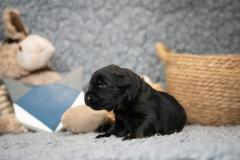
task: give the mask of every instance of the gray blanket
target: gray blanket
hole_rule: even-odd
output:
[[[182,132],[166,136],[157,136],[141,139],[136,139],[128,141],[123,141],[119,138],[112,136],[109,138],[95,139],[97,133],[77,134],[72,134],[68,132],[55,133],[53,134],[40,132],[36,133],[29,133],[13,135],[9,134],[0,136],[0,159],[7,159],[25,160],[40,159],[44,160],[49,159],[66,159],[70,160],[75,159],[134,159],[199,159],[218,159],[216,160],[224,159],[228,160],[233,159],[240,159],[240,125],[228,127],[213,127],[194,125],[187,125]]]

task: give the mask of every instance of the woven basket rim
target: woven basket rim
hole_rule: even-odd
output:
[[[236,54],[232,53],[224,53],[216,54],[212,53],[202,54],[203,55],[199,54],[185,53],[172,53],[176,55],[176,54],[179,55],[185,55],[200,56],[204,56],[202,57],[207,56],[220,56],[218,57],[223,56],[240,56],[240,53],[234,53]]]
[[[214,54],[212,53],[200,55],[199,54],[183,53],[175,53],[173,52],[169,49],[163,44],[159,42],[156,44],[156,48],[157,54],[159,57],[164,63],[165,64],[167,62],[168,58],[172,57],[173,56],[184,56],[200,58],[214,58],[212,57],[221,58],[239,58],[240,60],[240,52],[239,54],[235,53],[237,54],[230,53]]]

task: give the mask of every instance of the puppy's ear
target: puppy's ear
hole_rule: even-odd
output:
[[[129,87],[129,80],[123,75],[119,75],[118,78],[118,84],[117,82],[118,87],[122,88],[126,88]]]

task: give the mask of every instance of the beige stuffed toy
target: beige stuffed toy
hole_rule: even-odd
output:
[[[160,83],[153,83],[150,78],[144,75],[140,75],[140,77],[142,77],[146,83],[147,83],[154,89],[158,91],[166,92],[162,87]]]
[[[3,84],[1,85],[0,86],[0,111],[1,115],[9,114],[10,113],[14,113],[14,111],[11,103],[8,98],[8,94],[6,88],[4,84]]]
[[[36,85],[49,84],[53,83],[61,79],[61,77],[58,73],[54,71],[48,66],[50,58],[55,50],[52,44],[44,38],[37,35],[28,35],[28,30],[21,20],[19,16],[20,12],[15,9],[9,9],[5,9],[3,14],[6,38],[2,44],[0,44],[0,78],[9,78]],[[0,90],[0,134],[7,133],[19,133],[28,131],[15,117],[12,105],[8,98],[8,94],[4,85],[0,85]]]
[[[113,111],[109,112],[105,110],[98,111],[94,110],[89,107],[85,105],[81,105],[73,108],[68,109],[62,116],[61,121],[62,122],[65,129],[70,132],[75,133],[83,133],[92,132],[96,131],[99,127],[105,124],[110,124],[114,123],[115,119],[115,117]],[[152,82],[149,77],[141,75],[140,75],[144,80],[146,82],[150,85],[155,89],[159,91],[164,91],[164,90],[159,83],[152,83]]]
[[[51,69],[48,65],[50,58],[55,50],[52,44],[47,40],[37,35],[28,35],[28,29],[21,20],[19,16],[20,12],[18,10],[6,8],[3,13],[4,22],[6,39],[4,40],[3,44],[0,44],[0,78],[9,78],[16,79],[28,83],[37,85],[44,84],[49,84],[55,82],[61,78],[59,74]]]
[[[13,113],[9,114],[8,114],[0,116],[0,134],[13,133],[24,133],[29,131],[28,129],[23,126],[22,125],[16,118],[15,114]]]
[[[8,98],[8,94],[6,90],[6,88],[4,84],[0,85],[0,114],[1,112],[0,121],[0,134],[9,133],[23,133],[28,131],[28,129],[23,126],[22,125],[16,118],[15,114],[14,113],[13,107],[11,103]]]
[[[76,107],[68,109],[63,115],[61,119],[61,121],[63,124],[64,128],[73,133],[83,133],[92,132],[96,130],[97,128],[103,124],[112,124],[115,120],[115,118],[113,112],[107,112],[106,110],[96,111],[85,105],[81,105]]]

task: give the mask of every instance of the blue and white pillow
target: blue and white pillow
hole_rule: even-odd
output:
[[[20,122],[28,128],[37,131],[58,132],[62,130],[63,126],[61,122],[61,118],[64,112],[68,109],[80,105],[84,104],[84,93],[81,89],[82,87],[81,80],[81,76],[82,70],[81,68],[72,72],[61,80],[53,84],[36,86],[13,80],[8,79],[4,79],[4,82],[8,91],[13,104],[14,109],[16,117]]]

